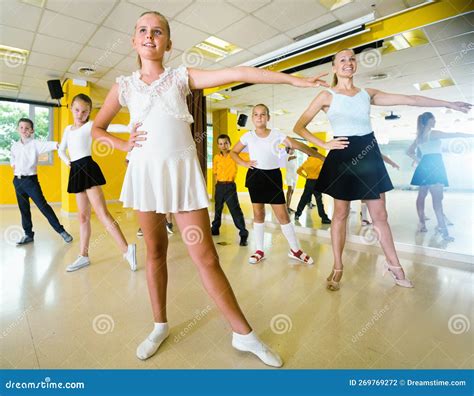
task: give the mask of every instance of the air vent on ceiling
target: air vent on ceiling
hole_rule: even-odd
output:
[[[95,74],[97,70],[92,67],[87,66],[83,66],[78,68],[78,72],[83,75],[89,76]]]

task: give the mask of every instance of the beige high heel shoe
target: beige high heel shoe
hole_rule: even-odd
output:
[[[335,280],[336,273],[341,272],[343,272],[343,269],[333,269],[330,275],[327,279],[327,289],[331,290],[332,291],[338,291],[340,287],[340,280],[338,281]]]
[[[384,267],[383,276],[385,276],[387,272],[390,272],[396,284],[396,285],[407,288],[413,288],[414,286],[412,282],[408,279],[406,277],[403,279],[399,279],[397,278],[392,270],[392,268],[403,268],[400,266],[392,266],[387,263],[389,262],[385,262]]]

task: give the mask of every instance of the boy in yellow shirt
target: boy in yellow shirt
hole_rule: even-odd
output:
[[[311,200],[312,195],[315,196],[319,215],[323,224],[331,224],[331,221],[325,212],[324,206],[322,200],[322,194],[314,188],[324,161],[325,157],[319,154],[315,157],[309,157],[297,170],[297,174],[306,178],[306,181],[303,194],[300,199],[295,215],[295,221],[298,221],[304,208]],[[318,148],[312,147],[316,152]]]
[[[215,156],[213,162],[213,172],[216,178],[215,195],[215,215],[211,227],[212,235],[219,235],[219,230],[221,223],[222,211],[225,203],[226,203],[235,225],[239,229],[240,241],[240,246],[247,246],[248,232],[245,226],[244,216],[239,203],[235,181],[237,173],[237,165],[229,155],[231,143],[229,135],[222,134],[217,137],[217,142],[220,153]]]

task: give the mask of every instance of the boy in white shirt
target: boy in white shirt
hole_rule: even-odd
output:
[[[47,219],[55,231],[59,233],[66,243],[70,243],[73,239],[60,223],[56,215],[51,207],[47,202],[44,196],[37,178],[37,169],[38,159],[41,154],[54,150],[58,148],[58,143],[51,141],[41,141],[35,140],[32,136],[34,132],[34,124],[29,118],[21,118],[18,122],[18,129],[21,139],[12,144],[10,162],[14,172],[14,177],[13,182],[19,207],[21,214],[22,224],[25,234],[17,243],[18,246],[30,243],[34,241],[34,235],[31,215],[29,198],[31,198],[38,208]]]

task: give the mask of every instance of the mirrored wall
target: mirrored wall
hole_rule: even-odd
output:
[[[474,111],[467,114],[444,108],[425,108],[402,106],[384,107],[372,105],[371,114],[372,126],[383,154],[390,159],[386,166],[395,189],[386,194],[389,219],[396,242],[412,245],[428,247],[473,256],[474,225],[474,179],[473,175]],[[388,92],[413,95],[422,95],[442,100],[474,102],[474,13],[471,13],[392,37],[377,43],[376,48],[368,48],[357,54],[358,68],[355,80],[356,87],[378,89]],[[291,136],[294,123],[321,89],[303,89],[279,85],[255,85],[225,93],[226,98],[222,100],[208,99],[208,122],[212,125],[212,111],[227,108],[236,113],[250,115],[251,105],[264,102],[271,110],[270,127],[278,129]],[[438,223],[433,207],[433,198],[429,191],[425,198],[424,190],[410,184],[417,164],[406,153],[416,137],[418,115],[428,111],[432,113],[436,121],[434,129],[448,134],[441,141],[442,158],[446,171],[449,185],[443,189],[443,213],[452,240],[445,239],[437,230]],[[349,221],[349,232],[354,235],[362,235],[367,241],[376,240],[376,232],[361,201],[352,203]],[[311,207],[307,206],[295,224],[316,229],[327,229],[331,226],[322,223],[313,197]],[[320,112],[307,128],[313,132],[326,132],[331,136],[331,128],[324,112]],[[328,83],[332,75],[330,62],[300,71],[300,75],[309,76],[329,71]],[[305,180],[299,180],[291,204],[291,209],[296,209]],[[327,214],[331,217],[333,204],[331,197],[322,195]],[[241,193],[241,199],[246,215],[251,215],[250,199]],[[424,200],[425,228],[420,224],[419,211]],[[305,154],[297,153],[298,167],[307,159]],[[253,128],[250,116],[241,133]],[[209,148],[212,153],[212,139],[209,139]],[[282,157],[282,167],[286,163]]]

